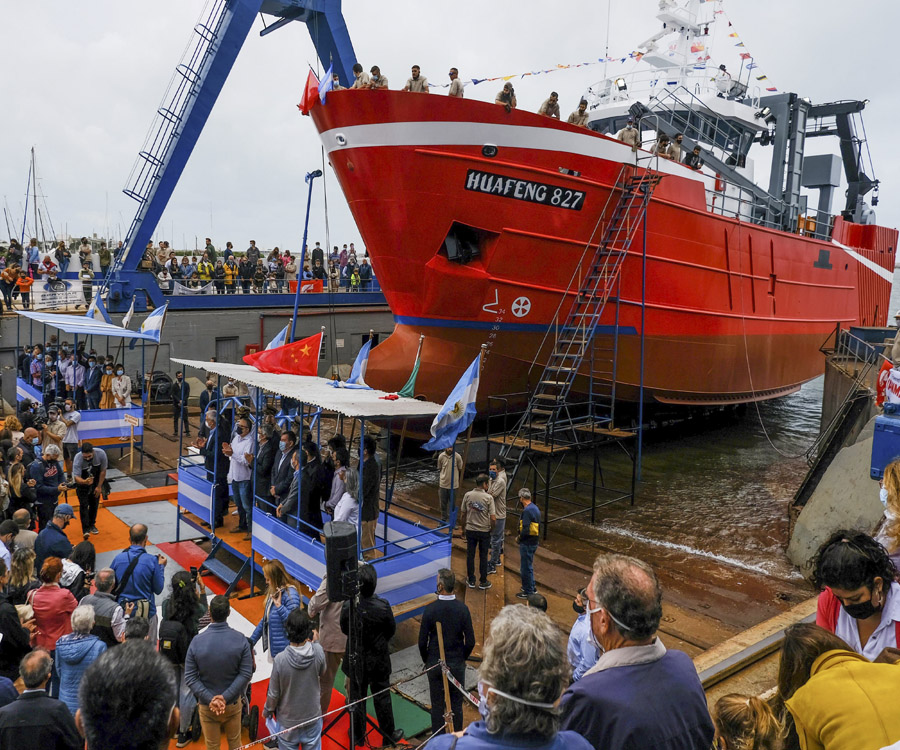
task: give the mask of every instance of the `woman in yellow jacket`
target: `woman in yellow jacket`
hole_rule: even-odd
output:
[[[112,382],[114,378],[114,366],[112,362],[106,362],[101,379],[101,396],[100,409],[110,409],[115,408],[115,400],[112,391]]]
[[[900,741],[900,711],[897,707],[897,697],[900,692],[900,665],[891,663],[873,663],[854,651],[838,637],[824,629],[810,623],[801,623],[786,629],[779,670],[777,702],[787,709],[785,717],[788,731],[784,750],[879,750]]]

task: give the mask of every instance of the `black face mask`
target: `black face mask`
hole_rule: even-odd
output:
[[[573,600],[572,607],[575,612],[580,615],[586,613],[586,608],[583,606],[579,606],[576,601]]]
[[[871,600],[851,605],[842,604],[844,611],[853,618],[859,620],[864,620],[878,613],[881,609],[875,607]]]

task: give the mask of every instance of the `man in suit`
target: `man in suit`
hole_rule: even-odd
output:
[[[47,695],[46,688],[50,679],[52,660],[49,653],[43,649],[36,649],[25,656],[20,663],[20,673],[24,683],[25,689],[18,699],[0,709],[0,747],[21,750],[83,750],[83,739],[79,736],[73,717],[64,703]]]
[[[214,515],[215,527],[223,526],[224,522],[224,516],[229,503],[227,477],[230,465],[229,459],[222,450],[223,443],[229,442],[229,432],[228,427],[220,417],[217,421],[217,413],[215,409],[208,409],[205,414],[205,419],[195,444],[204,459],[204,465],[207,471],[207,478],[214,486],[215,503],[214,508]]]
[[[272,425],[260,420],[257,424],[257,434],[258,448],[253,462],[254,474],[254,490],[256,497],[270,499],[269,492],[272,470],[278,447],[278,439],[275,435],[275,431]],[[263,506],[263,510],[272,511],[267,506]],[[254,504],[259,504],[254,497]]]
[[[88,358],[88,368],[84,380],[84,387],[87,403],[87,409],[92,410],[100,408],[100,403],[102,396],[101,388],[102,374],[102,368],[98,366],[95,355],[91,354]]]
[[[305,523],[299,525],[299,530],[310,537],[318,539],[319,535],[315,530],[321,531],[323,527],[321,504],[327,496],[326,481],[326,469],[322,463],[317,445],[312,442],[306,442],[303,447],[306,459],[301,472],[299,492],[299,519]],[[293,513],[297,503],[297,494],[290,493],[283,504],[281,515],[287,517]]]
[[[282,504],[288,496],[294,472],[291,462],[292,455],[296,452],[296,445],[297,439],[293,432],[286,430],[281,433],[276,454],[272,466],[269,491],[268,492],[270,502],[274,508]]]
[[[190,387],[184,379],[182,371],[177,371],[175,375],[175,382],[172,389],[173,407],[173,434],[177,437],[179,434],[179,422],[180,420],[185,437],[189,437],[190,433],[188,419],[188,401],[190,394]]]

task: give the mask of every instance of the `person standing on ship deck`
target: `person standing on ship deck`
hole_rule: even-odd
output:
[[[692,153],[686,155],[684,164],[691,169],[700,170],[702,166],[701,151],[700,146],[695,146]]]
[[[371,80],[368,87],[373,90],[382,89],[386,90],[389,86],[387,77],[381,74],[379,66],[375,65],[370,70],[371,76]]]
[[[338,91],[346,89],[341,85],[339,76],[336,72],[333,76],[333,80],[332,91]]]
[[[533,569],[534,556],[539,542],[541,515],[539,508],[533,503],[530,490],[523,488],[518,493],[519,499],[523,506],[523,510],[520,517],[519,528],[520,574],[522,585],[522,590],[516,594],[518,598],[526,599],[532,594],[536,592]]]
[[[464,87],[458,76],[458,68],[450,68],[449,75],[451,81],[448,94],[451,97],[464,98]]]
[[[674,142],[671,142],[668,148],[668,158],[678,163],[681,163],[682,155],[683,133],[677,133]]]
[[[507,513],[506,503],[507,483],[507,477],[504,467],[503,458],[494,458],[489,465],[489,474],[490,480],[488,491],[494,499],[496,515],[496,522],[491,532],[491,554],[488,572],[489,575],[496,573],[496,569],[500,565],[504,547],[505,522]]]
[[[553,91],[547,99],[543,102],[538,111],[538,114],[559,120],[560,118],[560,111],[558,103],[558,92]]]
[[[429,93],[427,78],[420,75],[420,65],[413,65],[411,69],[411,76],[402,90],[405,91],[417,93]]]
[[[487,580],[488,570],[488,555],[490,540],[490,533],[496,524],[496,512],[493,498],[487,491],[489,479],[487,475],[481,474],[475,479],[476,487],[465,495],[460,507],[460,514],[464,520],[467,548],[467,584],[469,588],[476,588],[475,571],[475,559],[476,549],[479,557],[480,589],[487,590],[492,584]]]
[[[360,89],[369,88],[371,80],[369,75],[364,71],[363,66],[359,63],[355,63],[352,69],[355,77],[355,79],[350,89]]]
[[[569,116],[567,120],[568,123],[581,127],[588,128],[587,101],[582,99],[579,104],[577,110],[572,112]]]
[[[495,104],[504,106],[508,113],[517,106],[517,102],[513,87],[509,82],[506,82],[501,90],[495,98]]]
[[[439,473],[439,485],[438,489],[441,517],[444,522],[449,522],[451,507],[455,505],[452,501],[452,494],[459,490],[461,473],[463,468],[463,461],[461,455],[455,452],[453,446],[449,446],[437,455],[437,465]],[[452,534],[453,528],[448,528],[448,533]],[[453,473],[451,478],[451,464],[453,468]]]
[[[640,131],[634,127],[634,120],[630,117],[627,121],[626,126],[619,131],[616,135],[616,139],[621,141],[631,146],[633,151],[635,151],[641,146],[641,138]]]

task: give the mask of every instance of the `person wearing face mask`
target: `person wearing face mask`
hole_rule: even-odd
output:
[[[79,449],[79,441],[78,426],[81,420],[81,413],[75,409],[75,403],[72,398],[67,398],[64,404],[64,413],[59,416],[66,428],[62,442],[63,455],[67,478],[70,482],[72,478],[72,469],[73,461]]]
[[[235,427],[235,435],[230,443],[223,444],[223,452],[229,459],[229,467],[227,479],[231,486],[235,502],[239,512],[239,523],[232,533],[245,532],[244,540],[251,540],[252,518],[252,463],[254,451],[253,429],[249,419],[245,417],[237,420]]]
[[[96,356],[91,354],[88,359],[88,368],[85,376],[84,383],[87,409],[92,410],[99,409],[100,407],[102,396],[101,384],[103,375],[102,368],[97,365]]]
[[[580,589],[573,602],[573,610],[579,615],[571,629],[567,646],[567,657],[572,670],[572,682],[578,681],[596,662],[600,655],[591,632],[590,616],[586,613],[586,589]]]
[[[257,422],[256,434],[258,443],[258,448],[255,455],[250,463],[253,467],[254,475],[252,491],[254,495],[254,504],[260,504],[260,497],[265,498],[269,496],[269,492],[272,469],[278,447],[278,440],[273,438],[274,432],[273,426],[265,421]]]
[[[501,564],[501,557],[504,551],[504,542],[505,524],[507,512],[506,504],[507,482],[507,475],[505,471],[503,458],[494,458],[489,465],[489,475],[490,479],[488,490],[494,500],[496,516],[496,523],[491,531],[490,546],[490,560],[488,574],[495,574],[497,569]]]
[[[114,370],[114,365],[108,362],[103,365],[100,386],[101,394],[100,409],[110,409],[115,408],[115,400],[112,393],[112,382],[115,375]]]
[[[126,375],[122,364],[117,364],[115,368],[115,375],[112,380],[111,389],[115,404],[115,408],[131,408],[131,395],[132,385],[130,376]]]
[[[26,427],[24,431],[24,436],[19,446],[23,453],[21,463],[28,468],[33,461],[40,458],[42,451],[40,433],[33,427]]]
[[[521,748],[536,750],[588,750],[592,747],[587,740],[572,731],[560,731],[560,716],[558,700],[568,681],[568,669],[558,628],[546,614],[537,609],[512,605],[504,607],[490,625],[489,636],[483,650],[483,660],[479,672],[480,720],[469,725],[462,736],[442,735],[430,741],[429,747],[438,750],[495,750]]]
[[[49,445],[54,445],[62,452],[63,439],[67,431],[67,427],[60,417],[59,408],[55,405],[48,408],[48,420],[42,430],[42,448],[45,453]]]
[[[812,623],[796,623],[785,630],[777,679],[777,692],[774,703],[785,723],[784,746],[787,750],[856,750],[894,747],[900,738],[900,713],[896,708],[898,677],[896,664],[872,663],[854,651],[839,637]]]
[[[615,135],[616,139],[625,143],[631,146],[633,151],[637,150],[641,144],[640,131],[634,127],[634,122],[632,118],[629,118],[624,128],[623,128]]]
[[[74,352],[69,354],[68,360],[68,364],[64,373],[63,378],[65,385],[66,396],[73,399],[78,408],[84,408],[85,398],[85,367],[77,360]]]
[[[223,526],[224,522],[224,515],[228,505],[228,477],[230,466],[229,458],[224,452],[224,447],[227,443],[227,426],[221,418],[217,419],[217,412],[211,408],[205,412],[204,422],[194,443],[203,457],[208,481],[213,484],[215,493],[214,514],[215,527]]]
[[[818,599],[816,623],[846,641],[853,650],[871,660],[876,659],[885,648],[897,648],[900,643],[900,583],[896,582],[897,569],[884,548],[867,534],[841,529],[831,536],[821,547],[812,563],[814,571],[813,582],[822,592]]]
[[[437,464],[439,475],[439,484],[438,489],[441,517],[444,522],[449,522],[451,507],[455,507],[455,495],[459,494],[461,473],[463,468],[463,461],[461,455],[455,452],[453,446],[449,446],[437,454]],[[447,532],[452,534],[453,527]]]
[[[387,76],[382,75],[379,66],[372,66],[370,70],[371,78],[368,88],[374,90],[386,90],[389,88]]]
[[[218,401],[219,396],[217,387],[215,388],[213,381],[208,378],[205,384],[205,390],[199,395],[200,411],[201,414],[205,414],[211,401]]]
[[[185,380],[181,371],[177,371],[175,375],[175,382],[172,390],[173,408],[173,434],[178,438],[180,426],[186,438],[190,436],[190,427],[188,421],[188,400],[190,396],[190,388]]]
[[[292,460],[296,450],[296,437],[293,432],[286,430],[279,435],[278,449],[274,456],[267,495],[270,506],[269,512],[278,508],[284,501],[288,495],[296,469],[292,465]],[[258,494],[264,494],[257,490]]]
[[[662,616],[662,590],[651,566],[635,558],[613,554],[601,554],[595,560],[586,603],[593,638],[603,652],[595,665],[566,691],[561,700],[562,727],[577,732],[596,748],[664,748],[668,750],[702,750],[712,745],[714,730],[702,685],[690,657],[681,651],[666,648],[656,635]]]

